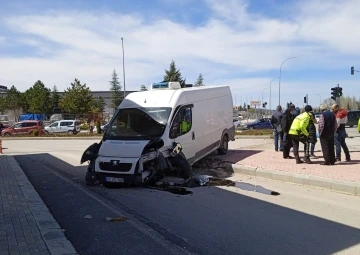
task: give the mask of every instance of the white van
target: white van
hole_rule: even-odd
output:
[[[235,129],[233,122],[233,105],[231,91],[229,86],[209,86],[182,88],[178,82],[163,82],[152,84],[151,90],[131,93],[123,100],[106,129],[98,154],[93,167],[97,176],[101,176],[102,182],[118,182],[125,183],[132,182],[136,175],[140,175],[146,171],[145,162],[149,160],[149,151],[145,147],[157,139],[161,139],[164,145],[158,150],[165,158],[172,157],[171,151],[176,144],[182,147],[182,154],[190,165],[216,150],[223,155],[227,153],[229,141],[234,141]]]
[[[63,133],[72,134],[76,134],[80,132],[80,122],[75,120],[59,120],[61,121],[57,121],[45,127],[45,133],[48,134],[58,134]]]

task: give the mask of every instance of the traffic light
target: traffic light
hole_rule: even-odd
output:
[[[351,75],[354,75],[354,67],[352,65],[351,70]]]
[[[304,103],[307,104],[307,97],[305,95],[304,99]]]
[[[343,95],[342,88],[340,87],[338,87],[337,93],[337,97],[341,97]]]
[[[335,102],[336,100],[337,95],[338,97],[338,87],[331,88],[332,92],[331,93],[332,97],[330,98],[333,99]]]
[[[247,105],[247,109],[250,109],[250,105]]]

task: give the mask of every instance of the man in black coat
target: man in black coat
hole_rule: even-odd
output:
[[[283,136],[283,132],[281,129],[281,122],[283,115],[282,111],[282,107],[279,105],[277,108],[275,112],[273,112],[271,120],[271,125],[273,126],[274,132],[274,139],[275,151],[278,151],[279,149],[279,139],[280,141],[280,151],[283,151],[283,142],[282,144]]]
[[[335,115],[332,111],[327,111],[327,106],[325,105],[321,105],[319,110],[323,113],[320,115],[319,124],[319,128],[318,126],[319,132],[321,145],[325,162],[321,165],[334,165],[336,161],[335,157],[334,140],[334,136],[337,128],[337,124]]]
[[[292,141],[287,134],[288,134],[289,131],[292,123],[295,117],[293,114],[293,113],[295,109],[295,105],[291,104],[290,104],[288,108],[283,115],[283,117],[281,121],[281,126],[283,133],[283,158],[285,159],[289,159],[293,158],[290,155],[290,150],[292,146]]]

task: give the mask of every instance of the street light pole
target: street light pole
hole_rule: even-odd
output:
[[[123,80],[124,92],[124,96],[123,96],[125,100],[126,93],[125,95],[126,91],[125,76],[125,71],[124,56],[124,47],[123,36],[121,39],[122,43],[122,47],[123,59]]]
[[[281,99],[280,101],[280,96],[281,92],[280,94],[281,80],[281,70],[282,66],[286,61],[291,59],[298,58],[298,56],[294,57],[291,57],[284,60],[280,66],[280,70],[279,81],[279,106],[280,104]]]
[[[271,80],[270,85],[270,95],[269,102],[269,106],[270,112],[272,110],[271,99],[272,99],[271,86],[273,81],[279,78],[280,77],[275,77],[275,78]]]

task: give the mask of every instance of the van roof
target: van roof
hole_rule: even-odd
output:
[[[157,89],[146,91],[134,92],[128,95],[125,99],[121,104],[121,108],[126,108],[147,107],[173,107],[173,103],[179,99],[184,92],[219,89],[224,88],[229,88],[229,86],[203,86],[199,87],[192,87],[177,89]]]

